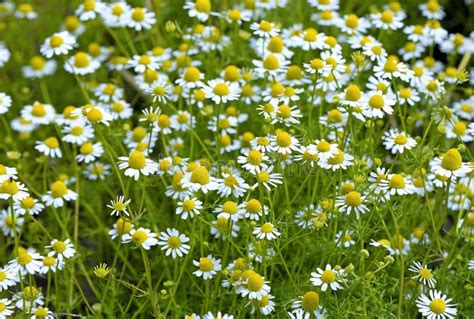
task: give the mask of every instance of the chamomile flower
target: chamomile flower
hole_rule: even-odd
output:
[[[297,138],[289,134],[288,132],[280,130],[276,132],[274,136],[272,136],[271,142],[271,146],[274,151],[280,154],[285,155],[290,154],[294,152],[299,150],[299,142]]]
[[[6,298],[2,298],[1,300],[0,298],[0,317],[5,318],[7,318],[11,316],[14,312],[14,305],[12,305],[12,301]]]
[[[242,168],[254,174],[259,172],[261,169],[265,164],[265,162],[269,160],[269,157],[260,151],[256,149],[251,149],[251,150],[243,152],[243,155],[239,156],[237,159],[238,163],[241,164]]]
[[[338,245],[339,246],[346,248],[348,248],[354,245],[356,243],[355,242],[352,235],[353,235],[353,231],[349,230],[344,230],[346,231],[339,231],[336,235],[336,242]]]
[[[281,235],[281,234],[272,223],[267,222],[262,225],[263,226],[258,226],[254,228],[253,233],[256,237],[258,239],[272,240],[275,239]]]
[[[383,118],[387,114],[389,115],[393,113],[393,105],[395,105],[395,101],[388,96],[384,95],[380,90],[376,92],[371,92],[367,94],[364,100],[364,107],[362,113],[366,116],[370,118]]]
[[[58,270],[62,270],[65,265],[65,263],[64,258],[58,259],[60,258],[56,258],[53,256],[47,256],[43,257],[42,265],[40,271],[41,274],[48,274],[46,273],[51,272],[55,273]]]
[[[133,229],[130,231],[131,241],[135,243],[136,245],[141,247],[146,250],[150,250],[151,247],[157,245],[158,243],[158,239],[156,238],[156,234],[145,228],[140,228],[136,229]]]
[[[166,256],[170,256],[174,259],[181,257],[188,254],[190,247],[187,243],[191,240],[185,235],[179,233],[177,229],[171,228],[167,228],[166,232],[161,232],[158,240],[158,244],[161,248],[165,252]]]
[[[124,19],[129,11],[131,10],[131,6],[125,2],[121,1],[119,2],[115,2],[104,6],[103,10],[100,13],[105,24],[109,27],[113,28],[124,27],[126,20]]]
[[[0,223],[4,236],[8,236],[14,238],[15,234],[19,233],[24,222],[24,218],[19,216],[19,214],[15,212],[12,215],[10,210],[3,209],[0,213]]]
[[[111,201],[111,204],[107,205],[108,208],[112,209],[111,215],[115,215],[118,216],[122,214],[122,213],[126,215],[127,216],[129,216],[128,207],[131,202],[131,199],[125,200],[125,196],[121,195],[116,198],[116,199]]]
[[[73,191],[69,189],[63,181],[58,180],[50,185],[50,190],[46,194],[42,196],[42,200],[46,206],[53,206],[56,208],[64,206],[64,201],[72,201],[77,200],[78,194]]]
[[[268,207],[262,204],[259,200],[252,198],[244,202],[239,205],[239,209],[241,209],[245,218],[249,218],[251,220],[259,220],[263,215],[267,215],[268,213]]]
[[[431,19],[440,20],[444,18],[445,14],[443,7],[439,4],[437,0],[429,0],[425,3],[423,3],[419,5],[419,9],[420,9],[422,15],[428,19]]]
[[[83,162],[85,163],[89,163],[94,161],[102,155],[104,151],[104,149],[100,143],[96,143],[84,142],[79,149],[79,153],[76,158],[79,163]]]
[[[94,59],[88,54],[84,52],[80,51],[75,54],[75,55],[70,57],[64,64],[64,68],[67,72],[79,75],[85,75],[93,73],[100,67],[100,63],[98,60]]]
[[[43,257],[32,248],[25,249],[20,247],[17,252],[16,258],[12,260],[8,263],[8,266],[12,272],[21,274],[22,275],[30,274],[33,275],[39,273],[42,265],[42,261]]]
[[[401,22],[402,18],[401,17],[396,15],[393,11],[389,10],[385,10],[379,13],[372,14],[371,17],[373,27],[380,29],[387,30],[395,30],[400,29],[403,27],[403,23]]]
[[[443,294],[441,291],[435,290],[430,290],[428,295],[421,293],[417,299],[416,304],[419,310],[423,317],[430,319],[442,319],[449,318],[447,319],[455,318],[457,314],[457,310],[455,305],[451,303],[452,299]]]
[[[31,105],[28,105],[23,108],[21,112],[21,116],[26,120],[30,121],[35,124],[44,125],[49,124],[56,118],[56,113],[54,107],[48,104],[44,104],[39,102],[35,102]]]
[[[36,308],[31,310],[31,315],[32,313],[31,319],[53,319],[55,318],[55,314],[49,309],[46,307],[36,307]]]
[[[415,188],[409,176],[405,176],[401,174],[388,174],[387,179],[382,181],[383,185],[387,188],[387,193],[383,196],[403,195],[407,195],[415,193]]]
[[[346,170],[348,167],[353,165],[353,161],[354,157],[351,155],[343,152],[342,150],[338,149],[338,150],[337,154],[332,157],[319,160],[319,164],[322,168],[335,171],[335,170],[340,169]]]
[[[5,114],[8,110],[12,104],[12,100],[10,96],[5,93],[1,92],[0,93],[0,114]]]
[[[457,149],[452,148],[445,153],[443,155],[432,160],[430,164],[432,170],[435,174],[443,176],[450,178],[455,177],[462,177],[471,172],[473,168],[470,164],[462,162],[462,157]]]
[[[253,30],[253,33],[259,37],[264,38],[271,38],[277,36],[280,31],[275,25],[274,23],[264,20],[263,19],[260,23],[256,22],[252,23],[250,27],[251,30]]]
[[[310,317],[313,316],[318,319],[322,319],[325,315],[325,311],[320,304],[320,297],[318,293],[311,290],[306,292],[303,296],[299,296],[297,299],[292,302],[292,306],[293,312],[302,312],[302,318]]]
[[[63,259],[67,259],[71,258],[75,255],[76,251],[73,244],[71,243],[70,239],[66,239],[65,241],[61,241],[56,239],[53,239],[50,244],[51,245],[46,246],[47,249],[51,249],[51,250],[48,254],[48,256],[57,256],[57,258],[61,260]]]
[[[44,207],[44,205],[42,204],[36,199],[30,196],[29,196],[15,202],[13,207],[14,207],[15,212],[20,215],[24,215],[28,212],[31,215],[38,215],[43,211]]]
[[[185,220],[189,217],[191,219],[196,215],[200,215],[200,211],[203,207],[202,202],[196,198],[188,197],[183,200],[178,202],[178,206],[176,209],[176,215],[180,215],[181,219]]]
[[[56,61],[52,60],[47,60],[40,56],[33,56],[30,60],[29,65],[22,67],[22,71],[23,75],[27,78],[42,78],[46,76],[52,75],[56,70],[57,65]]]
[[[62,153],[60,147],[59,140],[55,137],[49,137],[43,141],[37,141],[36,144],[35,149],[46,156],[53,158],[58,157],[56,158],[60,158],[62,157]]]
[[[235,196],[237,198],[244,196],[249,188],[249,186],[244,179],[237,175],[230,172],[222,172],[222,178],[215,179],[219,185],[217,188],[217,193],[222,197],[227,197],[231,195]]]
[[[259,171],[255,172],[256,182],[251,188],[256,189],[259,185],[263,185],[267,191],[269,191],[273,188],[275,188],[283,182],[282,180],[283,178],[282,174],[278,173],[273,173],[274,166],[272,164],[271,166],[263,165]]]
[[[135,7],[130,10],[125,14],[124,19],[124,23],[127,27],[136,30],[134,31],[139,31],[151,29],[156,22],[156,16],[154,12],[150,11],[146,8],[139,7]]]
[[[121,242],[124,243],[130,242],[131,240],[130,232],[134,229],[134,225],[129,221],[123,218],[119,218],[114,224],[112,229],[109,232],[109,236],[113,239],[120,237]]]
[[[209,171],[203,166],[196,166],[192,171],[187,173],[183,178],[183,186],[195,192],[201,191],[205,194],[209,192],[217,189],[218,185],[215,178],[209,174]]]
[[[10,268],[6,267],[1,268],[0,266],[0,292],[3,291],[8,290],[10,286],[11,287],[16,285],[19,280],[18,275],[13,272]],[[0,313],[1,316],[1,311]],[[1,310],[1,306],[0,309]]]
[[[38,15],[35,11],[32,5],[28,3],[23,3],[18,6],[16,11],[15,12],[15,17],[19,18],[20,19],[26,19],[31,20],[36,19]]]
[[[40,49],[41,54],[48,58],[48,59],[54,56],[65,55],[69,53],[72,50],[76,43],[76,39],[70,34],[66,31],[61,31],[63,32],[56,33],[47,38],[43,44]]]
[[[353,211],[358,219],[362,212],[362,214],[368,211],[367,207],[364,203],[366,196],[362,196],[359,192],[355,191],[350,191],[345,195],[337,197],[335,204],[339,209],[339,211],[345,213],[349,216]]]
[[[409,150],[417,146],[416,140],[407,134],[396,129],[392,129],[392,130],[385,132],[383,138],[383,144],[387,150],[391,151],[393,155],[394,154],[399,153],[403,153],[405,150]]]
[[[194,266],[198,267],[198,270],[194,271],[193,274],[197,277],[201,277],[205,280],[208,280],[213,278],[221,269],[221,260],[213,257],[212,255],[208,255],[207,257],[202,257],[198,260],[194,260],[193,263]]]
[[[208,20],[211,14],[212,15],[216,15],[218,14],[212,12],[212,5],[210,0],[197,0],[193,1],[186,1],[184,6],[183,8],[188,11],[188,15],[191,17],[196,17],[199,21],[204,22]]]
[[[320,286],[322,291],[326,291],[328,288],[334,291],[336,291],[343,288],[342,284],[345,282],[344,275],[344,270],[342,269],[338,270],[334,268],[328,264],[325,269],[317,268],[316,271],[311,273],[311,283],[316,286]]]
[[[339,154],[338,144],[336,143],[330,143],[324,139],[318,140],[320,139],[318,139],[308,146],[308,152],[312,155],[317,155],[318,159],[324,160],[335,157]]]
[[[217,104],[235,100],[240,96],[241,90],[237,83],[231,82],[226,81],[218,79],[214,79],[207,82],[207,84],[203,86],[203,91],[205,92],[206,98],[210,99]]]
[[[119,169],[125,170],[124,175],[127,176],[132,177],[137,181],[141,175],[148,176],[153,174],[158,171],[158,164],[152,160],[145,157],[143,153],[139,151],[132,151],[128,157],[119,157]]]
[[[416,273],[416,275],[411,278],[416,279],[417,279],[423,283],[425,285],[426,285],[431,288],[435,288],[436,280],[433,276],[431,269],[430,269],[425,265],[423,265],[419,262],[415,262],[409,267],[409,271]]]

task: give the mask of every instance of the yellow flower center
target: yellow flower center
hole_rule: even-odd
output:
[[[209,13],[211,10],[211,4],[210,0],[196,0],[195,5],[195,9],[200,12],[205,13]]]
[[[399,145],[403,145],[407,143],[408,140],[406,136],[401,134],[399,135],[398,135],[394,138],[394,142]]]
[[[345,201],[346,205],[353,207],[357,207],[358,206],[362,203],[362,199],[360,193],[356,191],[350,191],[345,197]]]
[[[35,314],[36,318],[45,318],[48,314],[48,310],[45,308],[40,307],[35,310]]]
[[[335,272],[329,269],[325,269],[321,275],[321,280],[325,283],[329,284],[335,282],[336,280],[336,276]]]
[[[34,199],[31,197],[27,197],[22,200],[21,201],[21,207],[28,210],[34,207],[35,203]]]
[[[264,68],[268,70],[275,70],[279,68],[280,67],[280,63],[277,57],[271,54],[267,56],[263,63]]]
[[[343,121],[343,117],[342,113],[338,110],[337,109],[333,109],[328,112],[328,121],[332,123],[339,123]]]
[[[4,281],[7,277],[6,273],[2,271],[0,271],[0,283]]]
[[[307,291],[303,296],[301,302],[301,306],[304,311],[310,312],[310,313],[315,311],[319,306],[320,302],[319,294],[317,292],[311,291]]]
[[[19,189],[17,184],[14,180],[6,179],[2,184],[0,189],[1,193],[3,193],[8,194],[12,196],[18,193],[19,191]]]
[[[332,165],[336,165],[341,164],[344,162],[344,152],[342,150],[338,149],[338,153],[333,157],[328,159],[328,163]]]
[[[209,184],[210,180],[210,178],[208,170],[203,166],[199,166],[192,171],[191,178],[191,182],[203,185],[205,185]]]
[[[143,153],[138,151],[133,151],[130,155],[128,160],[129,166],[133,169],[139,169],[137,170],[143,169],[146,165],[146,159]]]
[[[26,14],[33,12],[33,7],[29,4],[21,4],[20,6],[19,4],[18,10],[23,13]]]
[[[462,121],[458,121],[453,127],[452,132],[459,136],[464,136],[466,132],[467,128],[467,127],[466,123]]]
[[[247,158],[247,162],[253,165],[260,165],[263,159],[263,155],[260,151],[256,150],[251,150],[248,155]]]
[[[147,65],[151,64],[151,59],[150,57],[146,55],[141,55],[143,56],[140,56],[138,63],[142,65]]]
[[[247,285],[247,287],[250,291],[257,292],[261,290],[264,284],[264,282],[263,277],[256,273],[252,273],[248,278]]]
[[[125,12],[122,5],[118,4],[117,4],[113,6],[111,12],[112,10],[112,14],[116,16],[120,16]]]
[[[51,149],[55,149],[59,147],[59,142],[57,138],[55,137],[48,137],[44,142],[44,143],[47,147]]]
[[[287,119],[285,118],[290,118],[292,114],[291,112],[291,108],[287,105],[280,105],[279,107],[278,114],[277,114],[280,118]]]
[[[183,210],[187,211],[188,212],[192,211],[194,209],[195,205],[194,201],[189,199],[188,200],[184,200],[182,206]]]
[[[428,268],[424,267],[420,269],[419,273],[422,278],[426,279],[430,279],[432,277],[432,273],[431,272]]]
[[[240,78],[240,70],[234,65],[230,65],[226,67],[224,71],[224,80],[234,82],[239,80]]]
[[[324,66],[324,64],[322,60],[317,58],[310,60],[311,67],[316,70],[322,69]]]
[[[432,300],[429,307],[432,312],[436,314],[441,314],[445,312],[446,308],[446,304],[443,299],[437,298],[433,300]]]
[[[20,253],[17,259],[18,264],[24,266],[29,264],[32,260],[32,256],[26,252],[21,252],[23,253]]]
[[[268,32],[272,30],[272,26],[270,22],[266,21],[262,21],[259,26],[260,30],[266,32]]]
[[[31,114],[36,117],[44,117],[46,114],[46,110],[45,106],[41,103],[35,103],[32,107],[32,109]]]
[[[462,159],[461,155],[457,149],[452,148],[445,153],[442,158],[441,164],[442,168],[443,168],[447,170],[454,171],[462,167]]]
[[[57,181],[53,183],[50,188],[51,190],[52,195],[54,198],[58,198],[62,197],[67,194],[68,190],[67,186],[61,181]]]
[[[267,234],[273,232],[274,228],[272,224],[268,223],[266,223],[261,226],[261,230],[262,232]]]
[[[370,107],[376,109],[381,109],[384,105],[384,100],[382,95],[378,94],[375,94],[370,97],[369,102]]]
[[[167,242],[169,247],[173,249],[176,249],[180,247],[182,243],[180,238],[177,236],[170,236]]]
[[[241,18],[241,13],[240,11],[236,9],[232,9],[228,14],[228,18],[233,21],[239,21]]]
[[[260,183],[264,183],[268,181],[270,179],[270,175],[265,171],[262,171],[258,173],[256,177],[257,177],[257,181]]]
[[[132,241],[139,245],[143,244],[148,238],[148,236],[146,232],[141,230],[136,230],[132,236]]]
[[[93,153],[94,149],[92,144],[90,143],[85,143],[81,146],[80,151],[80,153],[84,155],[88,155]]]
[[[326,141],[320,141],[317,146],[317,150],[320,152],[328,152],[330,149],[330,144]]]
[[[210,272],[214,267],[213,263],[211,259],[206,257],[201,257],[199,263],[199,269],[203,272]]]
[[[118,235],[119,234],[125,234],[130,232],[132,228],[132,224],[129,222],[121,218],[119,218],[116,223],[116,227]]]
[[[145,13],[144,9],[140,7],[137,7],[133,9],[132,15],[132,19],[136,22],[140,22],[144,21],[145,17]]]
[[[389,72],[387,73],[392,73],[398,70],[398,66],[396,61],[393,59],[387,59],[387,61],[384,66],[384,71]]]
[[[223,204],[222,211],[224,212],[232,215],[238,212],[238,207],[236,203],[232,201],[227,201]]]
[[[405,188],[406,182],[405,184],[405,180],[403,176],[399,174],[394,174],[390,180],[389,185],[393,188],[401,189]]]
[[[346,19],[345,22],[345,24],[348,28],[355,29],[359,26],[359,19],[356,15],[352,14],[349,14]]]
[[[291,144],[291,137],[289,133],[282,131],[280,131],[276,133],[276,142],[279,147],[284,147],[282,148],[289,147]]]
[[[53,48],[57,48],[61,46],[64,42],[63,38],[61,36],[57,35],[52,35],[50,39],[50,46]]]
[[[267,46],[267,49],[272,52],[275,53],[280,53],[283,51],[284,47],[284,43],[282,38],[278,36],[271,38]]]
[[[389,24],[393,22],[393,17],[394,19],[393,13],[390,11],[386,10],[382,12],[381,18],[382,22]]]
[[[361,97],[361,92],[358,86],[354,84],[350,84],[346,90],[345,95],[345,99],[351,101],[358,101]]]
[[[39,56],[33,56],[30,61],[30,65],[32,69],[37,71],[39,70],[43,70],[45,66],[46,62],[46,61],[43,57]]]
[[[305,41],[312,42],[316,41],[318,33],[314,28],[308,28],[305,33],[304,38]]]
[[[73,63],[75,67],[80,68],[85,68],[89,66],[90,62],[89,58],[86,53],[83,52],[79,52],[75,54]]]
[[[246,209],[247,211],[253,214],[257,214],[261,211],[262,207],[261,202],[256,199],[251,199],[247,202]]]
[[[53,245],[52,249],[53,248],[55,252],[60,253],[64,252],[65,251],[67,247],[65,243],[62,241],[56,241]]]

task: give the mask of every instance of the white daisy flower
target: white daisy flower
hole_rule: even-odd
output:
[[[263,226],[258,226],[254,228],[253,233],[256,237],[258,239],[272,240],[275,239],[281,235],[281,234],[272,223],[267,222],[262,225]]]
[[[435,288],[436,280],[433,276],[431,269],[430,269],[425,265],[423,265],[419,262],[415,262],[409,267],[409,271],[416,273],[417,274],[411,278],[416,279],[417,279],[423,283],[423,285],[426,285],[431,288]]]
[[[385,132],[383,138],[382,137],[383,144],[387,150],[391,151],[393,155],[397,153],[402,153],[406,150],[409,150],[417,146],[416,140],[407,134],[396,129],[392,129]]]
[[[145,157],[143,153],[139,151],[132,151],[128,157],[119,157],[118,166],[119,164],[119,169],[123,170],[125,169],[124,175],[127,176],[132,177],[137,181],[141,175],[148,176],[153,174],[158,171],[158,164],[152,160]]]
[[[450,303],[453,299],[449,298],[440,291],[434,290],[430,290],[428,296],[423,293],[417,298],[416,303],[419,310],[423,317],[430,319],[448,319],[455,318],[457,314],[457,310],[455,305]]]
[[[140,246],[144,249],[149,251],[151,247],[157,245],[158,243],[158,239],[156,238],[156,234],[152,232],[148,229],[143,228],[139,228],[137,229],[133,229],[130,231],[131,241],[133,241],[136,245]]]
[[[194,271],[193,274],[198,277],[202,277],[205,280],[212,279],[221,269],[221,260],[213,257],[212,255],[208,255],[207,257],[202,257],[198,260],[194,260],[193,263],[194,266],[198,267],[198,270]]]
[[[65,241],[61,241],[56,239],[53,239],[49,245],[44,248],[51,249],[51,250],[48,254],[49,257],[57,256],[59,260],[72,258],[75,255],[76,251],[73,244],[71,243],[70,239],[66,239]]]
[[[186,236],[184,234],[180,234],[179,231],[173,228],[167,228],[166,232],[161,232],[158,240],[158,244],[165,253],[166,256],[170,256],[174,259],[181,257],[188,254],[190,247],[187,243],[190,239]]]
[[[186,220],[188,217],[192,219],[195,215],[200,215],[200,211],[203,207],[202,203],[203,202],[194,197],[187,197],[181,201],[178,202],[178,206],[176,209],[176,215],[180,215],[181,219]]]
[[[334,291],[336,291],[343,288],[342,284],[345,282],[344,273],[344,269],[337,270],[332,268],[331,265],[327,264],[324,270],[318,267],[316,271],[311,273],[311,283],[316,286],[321,286],[321,291],[325,291],[329,288]]]
[[[50,185],[50,190],[46,194],[42,196],[42,200],[46,206],[53,206],[57,208],[64,206],[64,201],[72,201],[77,200],[78,194],[68,188],[64,182],[60,181],[57,181]]]
[[[61,31],[63,32],[55,33],[47,38],[40,48],[40,53],[48,59],[54,56],[66,55],[73,49],[76,44],[76,38],[70,34],[66,31]]]

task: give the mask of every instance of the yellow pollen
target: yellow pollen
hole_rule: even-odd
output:
[[[128,162],[130,167],[133,169],[139,169],[137,170],[143,169],[146,165],[146,159],[143,153],[138,151],[133,151],[129,156]]]

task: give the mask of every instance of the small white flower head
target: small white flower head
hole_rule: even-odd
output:
[[[311,281],[313,285],[317,286],[321,286],[321,291],[325,291],[329,288],[334,291],[336,291],[343,288],[341,284],[345,282],[344,276],[344,272],[341,268],[341,270],[334,269],[328,264],[325,269],[317,268],[316,272],[311,272]]]
[[[218,104],[222,103],[226,103],[229,101],[237,100],[240,96],[241,90],[238,84],[234,82],[230,82],[218,79],[214,79],[207,82],[207,84],[203,86],[203,90],[205,93],[206,98],[211,99],[214,103]]]
[[[281,235],[281,233],[276,229],[272,223],[266,222],[268,223],[265,223],[261,226],[255,227],[253,233],[256,237],[258,239],[272,240],[275,239]]]
[[[72,50],[76,43],[76,39],[70,34],[66,31],[61,31],[63,32],[56,33],[46,39],[40,49],[41,54],[48,58],[48,59],[54,56],[65,55],[69,53]]]
[[[417,144],[414,138],[413,138],[407,134],[396,129],[392,129],[384,133],[383,139],[383,144],[387,150],[391,151],[392,154],[396,154],[398,153],[402,154],[405,150],[409,150],[414,148]]]
[[[156,234],[152,232],[148,229],[142,228],[138,228],[137,230],[133,229],[130,231],[131,241],[135,243],[137,246],[141,246],[142,248],[146,250],[150,250],[151,247],[157,245],[158,243],[158,239],[156,238]]]
[[[65,62],[64,67],[65,70],[70,73],[80,75],[85,75],[93,73],[101,66],[100,62],[98,60],[94,59],[88,54],[81,51],[72,56]]]
[[[78,194],[69,189],[63,181],[59,180],[51,184],[50,189],[46,194],[42,196],[42,200],[46,206],[53,206],[57,208],[64,206],[64,201],[72,201],[77,200]]]
[[[462,162],[462,157],[460,153],[456,148],[450,149],[440,157],[435,158],[431,163],[432,171],[436,174],[450,178],[453,177],[463,177],[473,170],[473,168],[470,164]]]
[[[146,158],[143,152],[137,151],[132,151],[128,157],[119,157],[119,167],[121,170],[125,170],[124,175],[127,176],[132,177],[137,181],[141,175],[148,176],[153,174],[158,171],[158,164],[150,159]]]
[[[450,302],[453,300],[449,298],[440,291],[434,290],[430,290],[428,296],[423,293],[417,298],[416,303],[419,310],[423,317],[430,319],[451,319],[456,317],[457,311],[456,306]]]
[[[208,257],[202,257],[198,260],[194,260],[193,263],[194,266],[198,267],[198,270],[194,271],[193,274],[198,277],[202,277],[205,280],[212,279],[221,269],[221,263],[220,259],[215,258],[211,255],[206,256]]]
[[[430,269],[425,265],[423,265],[419,262],[414,262],[409,268],[410,271],[415,273],[416,275],[411,278],[416,279],[417,279],[423,283],[423,285],[426,285],[431,288],[435,288],[436,280],[433,275],[431,269]]]
[[[108,208],[112,209],[111,215],[116,215],[118,216],[122,214],[129,216],[128,207],[131,201],[131,199],[125,200],[125,196],[121,195],[122,196],[118,196],[115,200],[112,200],[110,205],[107,205]]]
[[[191,219],[196,215],[200,215],[200,210],[203,208],[202,201],[201,201],[194,197],[187,197],[183,200],[178,202],[178,206],[176,210],[176,214],[181,216],[181,219],[185,220],[189,217]]]
[[[65,241],[61,241],[56,239],[53,239],[50,245],[49,245],[45,247],[52,250],[48,253],[48,256],[57,256],[59,260],[66,259],[73,257],[76,251],[73,244],[71,243],[70,239],[66,239]]]
[[[191,240],[185,235],[180,233],[175,229],[168,228],[165,232],[161,232],[158,240],[158,244],[161,248],[165,252],[166,256],[170,256],[174,259],[181,257],[188,254],[190,247],[187,243]]]

